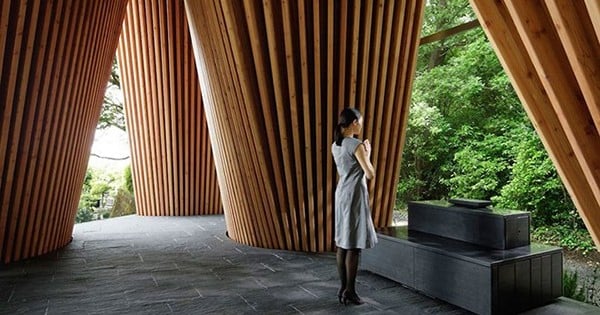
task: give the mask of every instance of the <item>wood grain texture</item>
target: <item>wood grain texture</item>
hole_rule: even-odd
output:
[[[600,117],[599,113],[600,87],[599,71],[600,35],[597,25],[600,15],[596,1],[574,2],[554,0],[540,1],[497,1],[471,0],[482,26],[490,39],[526,110],[596,244],[600,246],[600,157],[597,153],[600,148]]]
[[[338,115],[344,107],[355,106],[364,113],[365,121],[364,138],[373,141],[377,183],[370,184],[372,215],[377,226],[389,226],[394,202],[416,55],[424,5],[424,1],[270,1],[185,1],[186,9],[212,144],[229,236],[245,244],[263,247],[317,252],[333,250],[333,210],[336,173],[330,148]]]
[[[0,4],[0,204],[0,261],[7,263],[47,253],[69,244],[93,137],[100,113],[102,102],[124,15],[127,1],[123,0],[97,1],[5,1]]]
[[[121,65],[122,85],[125,97],[126,117],[132,155],[132,172],[136,197],[136,210],[138,215],[159,216],[177,216],[215,214],[222,213],[222,209],[209,135],[189,34],[183,1],[145,0],[129,2],[118,47],[118,60]]]

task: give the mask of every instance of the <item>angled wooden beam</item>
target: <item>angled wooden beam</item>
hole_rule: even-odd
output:
[[[499,58],[537,131],[594,240],[598,244],[600,232],[600,204],[597,192],[597,157],[593,152],[599,149],[598,136],[583,97],[577,97],[580,90],[552,22],[548,16],[540,15],[545,11],[538,8],[542,3],[535,2],[470,0],[472,5]]]

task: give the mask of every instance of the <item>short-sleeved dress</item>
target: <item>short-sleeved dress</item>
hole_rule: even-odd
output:
[[[369,204],[368,190],[365,177],[364,172],[354,153],[358,147],[362,142],[355,138],[346,137],[342,141],[342,146],[332,143],[332,152],[339,176],[339,180],[335,192],[335,241],[337,246],[344,249],[362,249],[374,247],[377,242],[377,238],[372,219]]]

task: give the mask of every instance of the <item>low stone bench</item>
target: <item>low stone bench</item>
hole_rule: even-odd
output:
[[[509,314],[522,311],[548,303],[562,295],[562,248],[536,244],[503,250],[481,246],[417,231],[409,230],[407,226],[378,229],[379,244],[374,248],[362,251],[361,268],[386,277],[430,296],[443,300],[479,314]]]

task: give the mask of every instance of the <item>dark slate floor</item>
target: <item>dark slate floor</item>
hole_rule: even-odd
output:
[[[338,284],[334,256],[330,254],[312,254],[254,248],[236,243],[225,236],[223,216],[183,217],[148,217],[129,216],[75,225],[74,241],[62,250],[47,256],[0,267],[0,314],[274,314],[471,314],[464,310],[405,288],[389,280],[364,271],[359,274],[358,290],[367,303],[360,306],[342,306],[335,299]],[[597,314],[599,310],[567,299],[560,299],[557,303],[528,312],[528,314]]]

